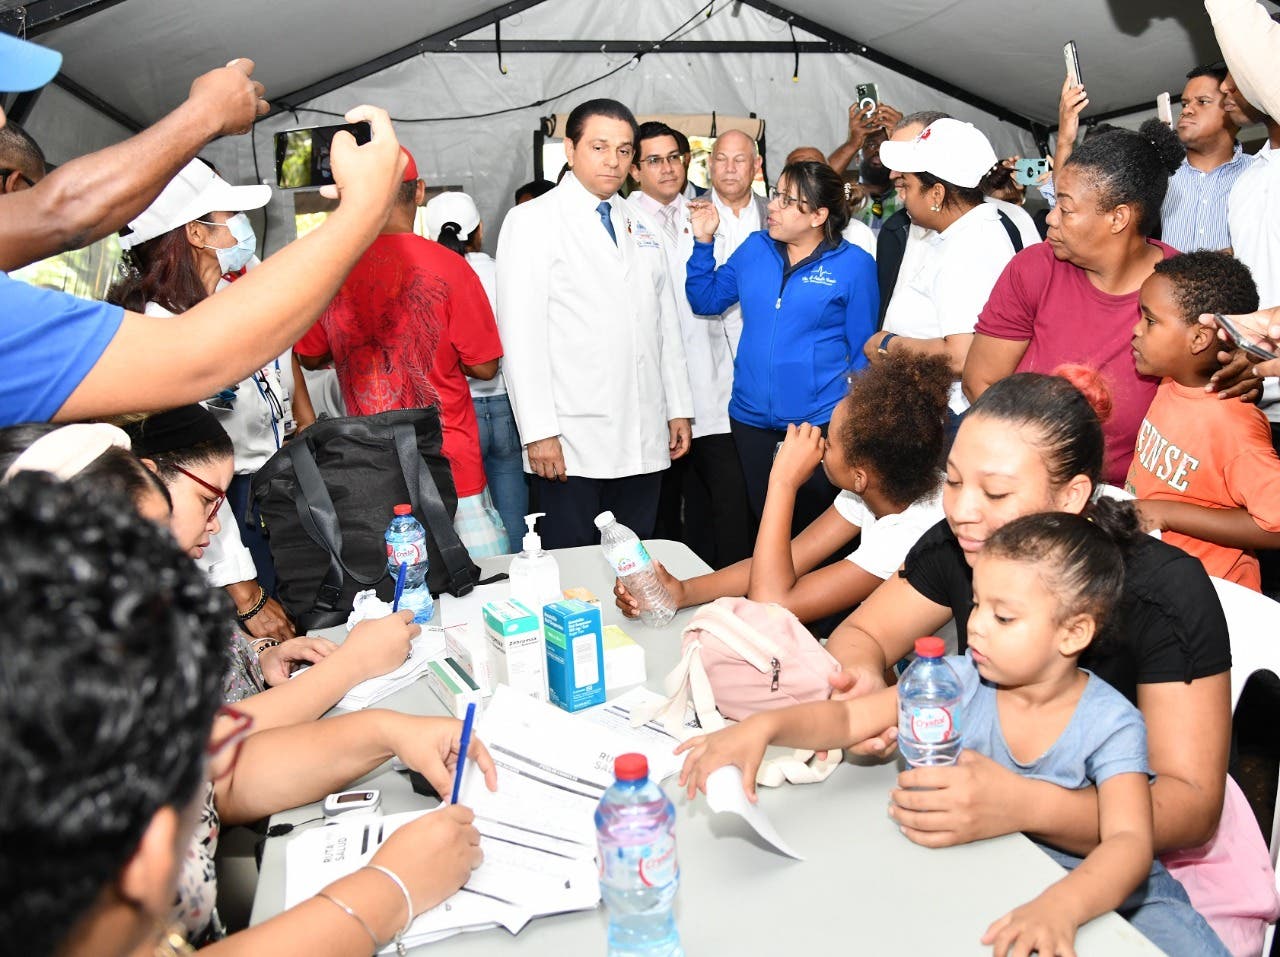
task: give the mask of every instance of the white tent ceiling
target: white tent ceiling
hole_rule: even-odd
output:
[[[1219,56],[1201,0],[783,0],[785,6],[762,0],[638,0],[625,7],[588,0],[364,0],[218,0],[25,0],[26,11],[79,8],[88,15],[66,24],[47,21],[33,36],[64,53],[63,82],[125,123],[150,124],[183,99],[193,77],[238,55],[252,58],[274,104],[299,108],[262,120],[254,136],[223,139],[204,151],[231,180],[271,180],[272,132],[337,121],[308,109],[341,112],[362,101],[385,106],[395,118],[468,117],[464,122],[397,123],[399,138],[413,150],[429,186],[461,186],[477,198],[491,245],[516,185],[532,178],[533,131],[542,115],[566,111],[588,96],[614,96],[641,112],[757,114],[766,121],[767,169],[775,174],[786,151],[803,143],[830,150],[844,138],[844,115],[856,83],[875,81],[883,99],[905,111],[941,108],[984,129],[1001,155],[1036,151],[1031,125],[1053,126],[1063,73],[1061,43],[1077,40],[1094,116],[1133,107],[1147,110],[1159,91],[1179,91],[1188,68]],[[123,137],[126,131],[58,91],[38,99],[28,125],[56,163]],[[292,236],[293,195],[277,191],[267,210],[270,250]],[[674,40],[627,69],[631,54],[674,32]],[[495,52],[495,17],[500,18],[505,75]],[[798,81],[793,81],[793,39],[801,48]],[[0,0],[0,14],[14,1]]]
[[[782,7],[747,1],[781,15],[794,14],[801,22],[861,44],[1031,120],[1052,124],[1062,72],[1059,50],[1064,39],[1077,39],[1095,113],[1139,104],[1165,89],[1177,89],[1185,69],[1219,56],[1200,0],[896,0],[889,2],[838,0],[788,0]],[[496,9],[520,9],[529,3],[496,4],[495,0],[370,0],[362,5],[343,0],[223,0],[217,3],[127,0],[42,35],[41,41],[65,53],[64,74],[120,111],[145,125],[181,101],[191,77],[236,55],[252,56],[259,64],[259,75],[276,95],[292,93]],[[587,33],[569,37],[546,32],[558,19],[517,13],[504,20],[503,40],[511,44],[523,39],[563,40],[656,39],[635,29],[651,6],[689,15],[703,5],[702,0],[643,0],[621,15],[618,6],[600,4]],[[770,30],[752,39],[782,41],[790,38],[782,21],[770,18]],[[701,39],[697,24],[683,39]],[[488,26],[474,36],[493,39]],[[734,7],[732,0],[720,0],[717,7]],[[542,26],[521,31],[523,21]]]

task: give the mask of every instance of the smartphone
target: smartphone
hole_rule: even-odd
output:
[[[1171,98],[1170,93],[1166,91],[1159,94],[1156,100],[1156,104],[1158,119],[1166,125],[1172,127],[1173,121],[1171,106]]]
[[[1075,41],[1071,40],[1064,45],[1063,52],[1067,75],[1071,86],[1083,86],[1083,81],[1080,66],[1077,47]]]
[[[1014,181],[1024,186],[1036,185],[1049,169],[1049,161],[1044,157],[1019,158],[1014,168]]]
[[[871,117],[879,107],[878,91],[875,83],[864,83],[856,85],[855,94],[859,110],[864,116]]]
[[[372,137],[368,122],[353,123],[280,132],[275,134],[276,178],[278,189],[301,189],[316,188],[333,184],[330,156],[332,140],[337,133],[344,130],[352,134],[358,145],[368,143]]]
[[[1256,340],[1260,337],[1256,333],[1248,332],[1225,316],[1220,314],[1215,314],[1214,318],[1220,328],[1224,330],[1235,345],[1250,355],[1263,360],[1277,359],[1277,354],[1262,345]]]

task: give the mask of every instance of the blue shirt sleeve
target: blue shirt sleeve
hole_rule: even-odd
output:
[[[38,288],[0,274],[0,426],[50,420],[96,364],[119,329],[125,312],[118,306],[78,298],[59,291]]]
[[[739,300],[739,292],[735,264],[742,246],[720,267],[715,267],[714,244],[695,241],[693,250],[687,263],[685,291],[691,307],[696,314],[710,316],[719,315]]]
[[[864,250],[850,246],[855,266],[847,300],[845,320],[845,334],[851,357],[850,370],[860,369],[868,363],[862,350],[866,341],[876,330],[879,312],[879,294],[875,260]]]
[[[1089,675],[1089,685],[1077,709],[1089,714],[1088,733],[1095,739],[1088,741],[1088,755],[1085,761],[1085,772],[1091,782],[1098,785],[1112,776],[1124,773],[1143,773],[1154,779],[1148,761],[1146,728],[1142,713],[1097,675]]]

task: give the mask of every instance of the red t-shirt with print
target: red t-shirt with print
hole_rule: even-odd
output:
[[[303,356],[331,355],[349,416],[439,405],[443,430],[443,446],[460,498],[480,493],[486,485],[478,439],[477,422],[463,365],[474,366],[502,357],[502,349],[491,307],[479,279],[465,259],[441,245],[411,233],[381,234],[360,259],[321,318],[294,347]]]

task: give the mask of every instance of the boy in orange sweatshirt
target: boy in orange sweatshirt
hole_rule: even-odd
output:
[[[1200,558],[1208,573],[1260,591],[1259,564],[1252,549],[1280,547],[1280,460],[1273,449],[1268,421],[1257,406],[1236,399],[1224,400],[1204,389],[1218,365],[1216,331],[1198,323],[1199,314],[1253,312],[1259,299],[1249,268],[1225,253],[1205,251],[1177,256],[1159,263],[1140,289],[1141,317],[1135,327],[1132,347],[1139,374],[1164,377],[1139,432],[1125,488],[1137,496],[1144,519],[1162,531],[1164,540]]]

